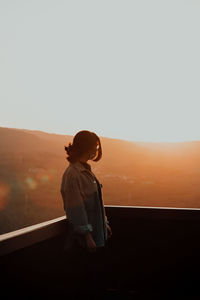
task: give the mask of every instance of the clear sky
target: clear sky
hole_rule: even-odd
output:
[[[49,132],[74,135],[78,131],[84,129],[94,131],[100,136],[137,141],[173,141],[200,140],[200,2],[196,0],[156,0],[121,1],[113,0],[78,0],[61,0],[0,0],[0,126],[7,127],[33,129]]]

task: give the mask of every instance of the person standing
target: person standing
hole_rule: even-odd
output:
[[[66,237],[64,248],[69,258],[76,262],[76,270],[74,273],[76,279],[76,272],[80,275],[83,270],[82,276],[84,276],[88,284],[84,285],[87,289],[93,286],[90,281],[93,280],[92,275],[92,268],[95,269],[93,265],[103,265],[99,262],[105,258],[105,251],[108,239],[112,236],[112,231],[107,218],[102,197],[102,185],[94,174],[88,161],[88,159],[98,163],[102,156],[102,150],[100,138],[93,132],[85,130],[81,130],[73,137],[73,142],[64,147],[65,150],[68,155],[66,159],[70,162],[63,174],[60,191],[62,196],[64,209],[67,217],[68,225],[68,233]],[[101,286],[101,282],[96,282],[98,286]],[[95,280],[99,281],[101,278]]]

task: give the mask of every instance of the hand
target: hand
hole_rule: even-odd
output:
[[[90,232],[87,232],[85,237],[86,239],[86,247],[87,247],[89,252],[96,252],[96,244],[94,240],[93,239],[92,234],[91,236]]]
[[[108,237],[109,239],[112,235],[112,231],[110,226],[106,223],[108,233]]]

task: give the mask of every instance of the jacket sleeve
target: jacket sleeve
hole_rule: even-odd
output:
[[[105,213],[105,220],[107,224],[110,224],[110,221],[109,223],[107,216],[105,211]],[[104,212],[105,210],[105,208],[104,206]]]
[[[103,194],[102,190],[103,186],[100,182],[101,191],[102,195],[102,202],[104,211],[105,219],[106,224],[110,224],[110,222],[108,220],[105,209],[103,198]]]
[[[83,197],[81,193],[81,192],[79,183],[77,175],[71,174],[66,178],[64,185],[63,189],[64,189],[63,197],[64,205],[67,217],[67,218],[74,226],[74,231],[78,233],[82,234],[93,231],[92,225],[88,223],[88,219],[87,214],[84,203]]]

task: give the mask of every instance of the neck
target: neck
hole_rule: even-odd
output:
[[[79,162],[87,163],[88,159],[88,156],[83,156],[79,158]]]
[[[87,160],[85,159],[80,159],[79,162],[87,163]]]

